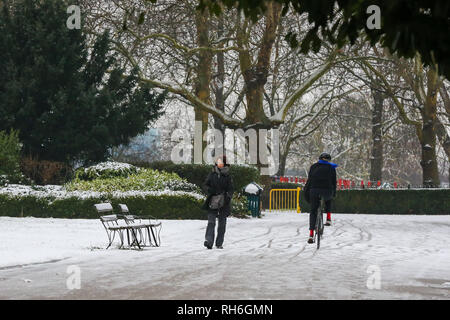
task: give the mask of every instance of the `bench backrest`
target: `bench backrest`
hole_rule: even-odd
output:
[[[119,207],[121,211],[121,213],[129,213],[129,210],[126,204],[119,204]]]
[[[107,229],[110,227],[117,226],[119,225],[118,218],[119,220],[119,216],[115,214],[111,214],[109,215],[102,215],[101,214],[100,219],[104,227]],[[109,203],[100,203],[98,204],[94,204],[94,206],[99,214],[111,213],[113,212],[113,208],[111,204]]]
[[[103,213],[112,212],[113,210],[113,208],[111,204],[109,203],[99,203],[94,205],[98,213]]]
[[[116,222],[118,220],[118,216],[116,215],[108,215],[104,216],[100,216],[100,220],[103,222]]]
[[[141,220],[140,218],[134,215],[129,214],[129,210],[126,204],[119,204],[119,207],[124,217],[126,222],[129,223],[134,223],[136,219],[137,220],[140,222]]]
[[[119,204],[119,207],[122,215],[125,220],[126,223],[129,224],[141,223],[142,222],[142,218],[141,216],[129,214],[129,210],[126,204]],[[149,219],[150,222],[154,224],[158,224],[159,222],[155,219],[152,216],[151,218],[155,221],[151,221],[149,218],[150,216],[144,219]]]

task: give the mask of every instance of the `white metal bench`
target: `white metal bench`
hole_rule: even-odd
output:
[[[100,215],[100,219],[106,231],[108,237],[109,243],[106,249],[108,249],[112,244],[115,238],[116,234],[119,236],[121,242],[119,248],[120,249],[124,247],[124,239],[126,234],[129,249],[130,248],[135,247],[141,249],[138,238],[138,232],[136,228],[134,228],[128,223],[126,218],[121,214]],[[113,206],[109,203],[102,203],[94,205],[96,209],[99,214],[113,213]]]
[[[121,214],[113,214],[113,206],[109,203],[101,203],[94,205],[99,214],[111,213],[108,215],[101,215],[100,219],[106,231],[109,242],[107,249],[111,246],[115,238],[116,234],[119,236],[121,244],[120,244],[119,248],[123,248],[125,235],[126,235],[129,248],[137,247],[139,249],[148,246],[160,246],[160,231],[163,225],[153,217],[144,217],[128,214],[129,212],[128,207],[124,204],[120,204],[119,206]],[[143,221],[145,218],[148,222]]]
[[[134,240],[136,241],[135,245],[139,247],[152,246],[160,247],[160,232],[162,227],[162,223],[155,218],[151,216],[139,216],[130,214],[129,210],[126,204],[119,204],[120,211],[129,227],[131,227],[139,237],[135,237]]]
[[[109,213],[109,215],[101,215],[100,219],[106,231],[108,237],[109,243],[106,249],[108,249],[112,244],[117,233],[119,237],[121,242],[119,248],[121,248],[124,246],[124,240],[123,233],[128,227],[124,219],[120,216],[116,214],[112,214],[113,210],[111,203],[101,203],[94,205],[98,213],[101,214]]]

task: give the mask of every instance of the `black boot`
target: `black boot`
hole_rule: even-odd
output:
[[[204,245],[207,249],[212,249],[212,245],[207,241],[206,242],[205,240]]]

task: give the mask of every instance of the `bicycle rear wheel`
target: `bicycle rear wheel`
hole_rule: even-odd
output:
[[[323,222],[323,221],[324,201],[321,198],[321,203],[317,213],[316,222],[316,227],[317,245],[317,249],[321,248],[320,247],[320,241],[322,237],[324,227]]]

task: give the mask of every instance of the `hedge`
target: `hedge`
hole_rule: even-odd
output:
[[[337,195],[332,204],[332,211],[339,213],[383,214],[450,214],[450,189],[399,189],[395,190],[381,189],[366,189],[362,190],[338,190]],[[301,184],[287,183],[273,183],[270,189],[297,189],[297,187],[303,188]],[[310,212],[310,204],[305,201],[301,193],[300,198],[300,207],[302,212]],[[263,198],[263,207],[268,211],[269,205],[269,198]]]
[[[81,180],[77,178],[74,180],[66,184],[65,187],[68,191],[94,191],[98,192],[131,191],[135,190],[144,191],[155,191],[169,189],[169,190],[178,191],[195,192],[201,194],[201,190],[194,184],[188,182],[179,177],[176,173],[170,173],[149,169],[139,169],[139,171],[135,173],[131,173],[127,176],[120,175],[114,176],[101,177],[89,180]]]
[[[336,198],[332,203],[332,211],[339,213],[388,214],[425,214],[427,215],[450,214],[450,189],[419,190],[409,189],[403,190],[338,190]],[[300,206],[302,212],[310,212],[310,205],[300,196]]]
[[[206,219],[206,214],[201,208],[203,201],[190,196],[168,195],[153,195],[139,196],[117,197],[117,198],[105,196],[82,199],[75,197],[60,199],[45,198],[32,196],[28,196],[12,197],[4,194],[0,194],[0,216],[5,216],[22,217],[29,216],[43,218],[78,218],[95,219],[100,218],[93,205],[97,203],[110,202],[115,209],[119,203],[123,203],[127,204],[131,214],[142,215],[150,215],[160,219]]]
[[[185,179],[189,182],[195,184],[201,188],[204,181],[212,169],[212,165],[200,164],[176,164],[170,161],[158,161],[149,163],[144,162],[136,163],[131,163],[134,165],[139,167],[155,169],[161,171],[172,172],[177,173],[180,177]],[[248,184],[252,182],[260,182],[260,175],[258,169],[250,166],[230,165],[230,172],[233,182],[235,191],[240,192]]]
[[[299,184],[291,183],[282,183],[276,182],[271,184],[271,189],[296,189],[298,187],[303,188],[303,185]]]

